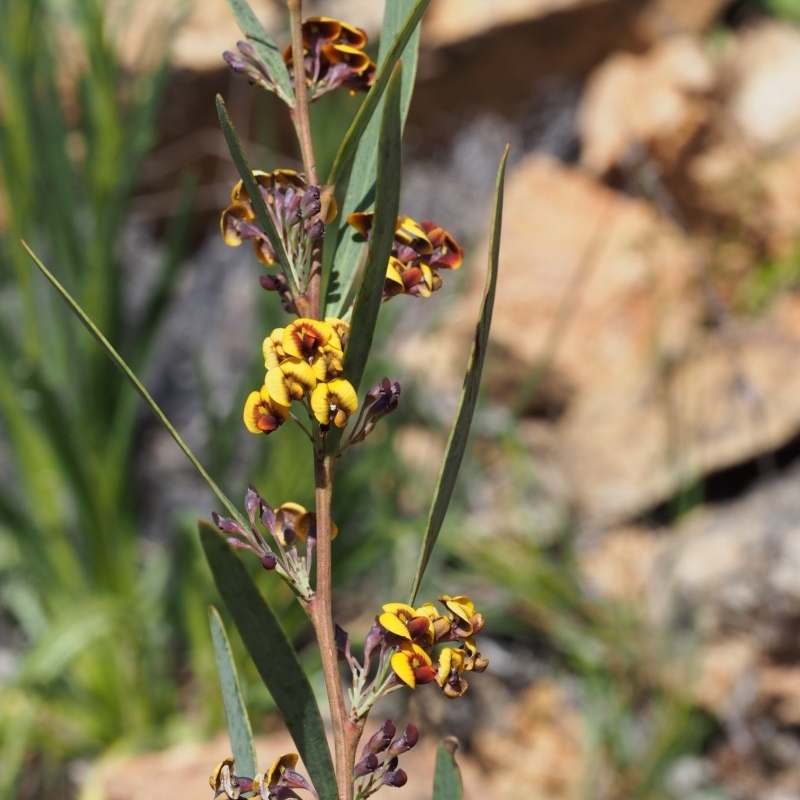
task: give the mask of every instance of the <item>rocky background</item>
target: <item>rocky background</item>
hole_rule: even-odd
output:
[[[410,370],[421,369],[427,391],[457,392],[482,286],[488,201],[502,145],[513,145],[506,190],[500,274],[486,392],[491,403],[519,414],[504,418],[537,480],[520,498],[506,458],[485,456],[484,492],[476,492],[469,513],[476,529],[508,528],[539,542],[558,536],[567,519],[584,588],[599,606],[611,600],[637,608],[646,620],[646,639],[688,657],[651,666],[659,684],[674,682],[710,730],[697,752],[675,759],[661,788],[632,790],[586,762],[595,719],[566,676],[503,682],[511,652],[498,644],[494,682],[476,680],[465,767],[466,798],[551,799],[589,797],[800,798],[800,294],[800,28],[763,14],[757,3],[701,0],[434,0],[425,21],[418,87],[409,122],[403,207],[410,215],[439,220],[473,251],[462,289],[435,333],[414,333],[396,351]],[[160,147],[152,155],[139,203],[144,219],[169,209],[179,172],[190,165],[201,171],[193,292],[221,292],[220,269],[236,260],[213,238],[217,212],[224,206],[232,175],[215,119],[212,94],[222,92],[239,120],[249,112],[248,89],[222,69],[219,54],[239,37],[223,0],[198,2],[178,37]],[[107,766],[94,787],[107,800],[146,797],[205,796],[208,770],[220,753],[219,742]],[[247,317],[231,320],[224,305],[247,300],[230,268],[219,311],[229,361],[249,340]],[[307,3],[309,12],[335,15],[377,32],[382,4],[376,0]],[[419,772],[398,797],[427,797],[432,754],[421,746]],[[435,467],[411,431],[404,456]],[[268,24],[280,25],[279,2],[255,4]],[[175,338],[209,322],[180,317],[174,323]],[[259,748],[269,754],[282,745],[270,739]]]

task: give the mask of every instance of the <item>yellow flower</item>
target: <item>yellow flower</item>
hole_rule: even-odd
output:
[[[320,351],[335,335],[333,328],[327,323],[323,321],[309,318],[298,318],[284,328],[281,341],[281,345],[286,356],[290,356],[310,362],[319,355]],[[335,340],[338,342],[338,335]]]
[[[276,511],[276,518],[274,534],[283,546],[291,546],[296,539],[307,540],[309,536],[316,537],[316,513],[308,512],[303,505],[292,502],[285,502]],[[338,534],[338,526],[331,521],[331,540],[335,539]]]
[[[442,269],[458,269],[463,261],[462,250],[446,230],[429,221],[418,222],[407,216],[397,217],[393,244],[388,264],[383,293],[384,301],[398,294],[404,293],[427,298],[443,284],[438,271]],[[347,222],[358,230],[365,239],[369,239],[374,215],[370,212],[357,212],[348,216]]]
[[[358,400],[354,389],[350,382],[341,378],[335,378],[325,383],[318,383],[312,392],[310,401],[313,414],[317,421],[324,426],[334,425],[339,428],[345,427],[349,417],[357,410]]]
[[[423,648],[411,642],[403,642],[396,653],[391,656],[391,667],[399,679],[408,686],[413,689],[419,684],[429,683],[436,679],[436,671],[429,656]]]
[[[265,386],[259,391],[254,391],[250,393],[245,403],[243,414],[244,423],[248,431],[252,433],[270,433],[278,428],[289,416],[289,409],[272,401]]]
[[[468,684],[461,676],[464,670],[464,653],[458,648],[445,648],[440,652],[436,677],[436,681],[447,697],[454,698],[462,696],[468,690]]]
[[[307,362],[294,358],[285,358],[280,364],[268,370],[265,379],[265,387],[273,401],[283,406],[289,406],[293,400],[298,401],[313,390],[317,382],[313,369]]]

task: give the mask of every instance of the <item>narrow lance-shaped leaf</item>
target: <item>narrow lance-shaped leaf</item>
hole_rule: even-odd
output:
[[[294,92],[290,75],[277,45],[260,22],[246,0],[228,0],[230,6],[240,29],[253,46],[257,56],[262,60],[267,67],[270,75],[276,85],[276,93],[290,106],[294,106]]]
[[[274,613],[257,589],[245,567],[222,536],[208,524],[200,523],[201,542],[218,590],[228,609],[262,679],[276,703],[321,800],[337,800],[337,789],[335,775],[322,719],[310,684],[293,648]]]
[[[299,295],[297,278],[276,227],[267,209],[262,195],[248,162],[237,133],[233,125],[222,97],[217,94],[216,105],[220,124],[230,153],[247,193],[261,229],[265,232],[275,252],[278,265],[286,277],[293,294]]]
[[[23,240],[22,244],[37,267],[62,297],[79,320],[103,348],[107,354],[144,400],[220,501],[230,515],[242,524],[246,524],[238,510],[217,485],[182,438],[142,383],[127,363],[110,343],[68,291],[47,268]]]
[[[344,364],[346,377],[357,391],[361,380],[372,343],[383,291],[388,263],[394,238],[398,215],[401,162],[401,120],[400,113],[402,65],[397,63],[389,87],[382,117],[381,134],[378,143],[379,160],[378,164],[375,211],[364,273],[355,304]]]
[[[348,166],[353,162],[339,219],[338,243],[331,268],[332,275],[325,294],[325,315],[340,317],[346,314],[351,300],[360,262],[361,242],[351,236],[345,218],[353,211],[371,210],[374,198],[381,120],[381,115],[376,113],[381,105],[384,93],[398,60],[403,57],[403,73],[400,103],[401,133],[406,119],[412,96],[417,60],[421,17],[430,0],[393,0],[387,6],[384,16],[376,80],[341,144],[328,179],[328,184],[337,186],[342,180]],[[338,233],[332,223],[327,231],[331,239]]]
[[[435,489],[415,576],[410,593],[409,603],[413,604],[447,511],[466,446],[476,403],[487,346],[497,279],[502,213],[502,205],[504,178],[509,149],[507,145],[501,160],[496,182],[492,220],[490,231],[488,267],[480,311],[457,412],[448,440],[442,465]]]
[[[257,773],[257,761],[252,730],[241,692],[231,647],[221,618],[216,608],[209,606],[209,620],[220,686],[222,694],[233,757],[235,758],[237,774],[252,777]]]
[[[460,772],[454,757],[456,746],[455,739],[449,738],[440,743],[437,752],[435,766],[432,800],[462,800],[462,782]]]

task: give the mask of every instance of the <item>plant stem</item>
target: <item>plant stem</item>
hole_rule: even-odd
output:
[[[302,25],[302,0],[286,0],[290,18],[292,40],[291,42],[295,81],[295,104],[289,109],[300,147],[304,170],[308,184],[316,187],[319,182],[311,133],[308,88],[305,78],[305,67]],[[306,317],[320,318],[320,295],[322,252],[321,246],[317,245],[314,249],[308,281],[302,302],[303,308],[298,305],[298,310]],[[322,221],[327,213],[327,202],[323,202]]]
[[[317,554],[315,595],[305,608],[314,628],[319,647],[331,715],[334,743],[334,760],[338,791],[340,800],[351,800],[353,788],[353,773],[356,749],[364,723],[351,723],[347,712],[343,688],[339,673],[332,608],[331,500],[334,466],[333,456],[315,458],[316,509],[317,521]]]
[[[291,44],[295,81],[295,104],[290,110],[292,119],[298,139],[307,183],[315,186],[319,184],[311,134],[308,93],[308,89],[305,77],[305,66],[302,27],[302,0],[286,0],[290,16],[292,40]]]

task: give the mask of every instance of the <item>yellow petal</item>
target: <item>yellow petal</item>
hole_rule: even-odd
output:
[[[413,690],[416,685],[416,681],[412,664],[410,659],[406,653],[402,652],[396,652],[391,659],[391,666],[395,674],[408,686]]]
[[[410,641],[411,637],[405,624],[399,617],[391,613],[384,613],[379,616],[378,621],[381,626],[386,630],[395,635]]]

